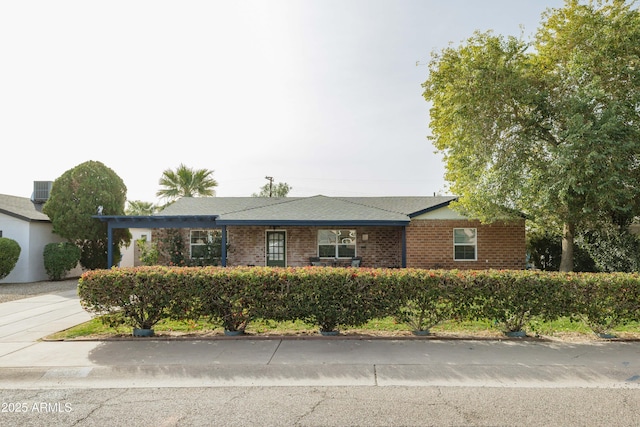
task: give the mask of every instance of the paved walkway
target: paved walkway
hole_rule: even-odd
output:
[[[266,339],[173,340],[143,338],[134,340],[105,341],[45,342],[38,339],[91,319],[81,307],[74,290],[0,304],[0,388],[64,388],[250,386],[439,386],[640,388],[640,342],[557,343],[534,340],[448,340],[312,339],[308,340]]]

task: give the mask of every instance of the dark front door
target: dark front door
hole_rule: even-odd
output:
[[[285,243],[286,239],[286,233],[283,231],[267,231],[266,238],[266,265],[276,267],[286,267],[286,247]]]

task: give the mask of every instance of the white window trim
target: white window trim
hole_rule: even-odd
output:
[[[202,257],[198,258],[194,258],[193,255],[193,246],[204,246],[207,244],[205,243],[199,244],[195,244],[191,242],[193,232],[206,232],[207,234],[207,238],[209,238],[209,236],[213,236],[215,230],[209,229],[190,229],[189,232],[189,259],[203,259]]]
[[[333,229],[325,228],[327,229],[318,229],[316,233],[316,242],[317,254],[319,258],[326,259],[350,259],[353,257],[357,257],[357,243],[358,239],[357,234],[357,229],[343,229],[339,228]],[[344,230],[353,231],[355,235],[351,243],[354,247],[354,255],[346,257],[338,257],[338,247],[342,244],[336,243],[338,242],[332,244],[335,249],[333,257],[324,257],[320,256],[320,247],[321,245],[319,241],[319,233],[322,231],[337,231]],[[348,237],[342,240],[349,239]],[[328,246],[327,244],[323,246]]]
[[[457,227],[452,230],[453,238],[453,258],[454,262],[474,262],[478,260],[478,237],[477,228],[471,227]],[[468,243],[455,243],[455,230],[464,230],[468,229],[474,230],[475,237],[475,241],[473,245],[475,250],[474,251],[474,259],[457,259],[455,251],[456,246],[473,246]]]

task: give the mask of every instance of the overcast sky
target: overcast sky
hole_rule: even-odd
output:
[[[549,7],[562,7],[562,0],[404,0],[134,1],[38,1],[8,0],[0,2],[0,137],[1,144],[0,193],[30,198],[33,180],[54,180],[72,167],[89,160],[100,161],[115,171],[128,187],[128,200],[159,201],[155,196],[163,170],[184,164],[192,168],[214,170],[218,196],[249,196],[266,183],[265,175],[294,187],[289,196],[386,196],[447,194],[442,159],[427,139],[429,131],[428,103],[423,99],[421,84],[426,80],[431,52],[460,42],[479,30],[530,38],[539,26],[542,12]]]

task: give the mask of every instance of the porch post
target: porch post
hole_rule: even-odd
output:
[[[402,268],[406,268],[406,255],[407,257],[406,248],[406,226],[402,226],[402,236],[401,240],[402,250],[402,258],[401,262]]]
[[[227,258],[227,232],[226,225],[222,225],[222,230],[221,251],[221,265],[226,268]]]

